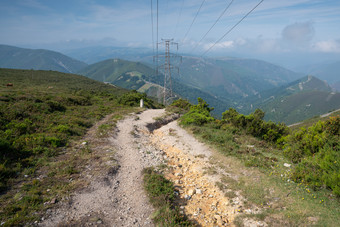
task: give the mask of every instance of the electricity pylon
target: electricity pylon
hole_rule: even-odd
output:
[[[162,68],[164,76],[163,98],[163,104],[165,105],[169,103],[173,97],[172,84],[171,74],[172,76],[172,69],[176,69],[178,73],[179,71],[178,67],[172,65],[171,62],[171,58],[180,58],[181,60],[181,56],[178,56],[170,53],[170,45],[175,45],[178,51],[178,43],[173,42],[173,39],[162,39],[162,42],[158,43],[156,45],[163,44],[165,45],[165,54],[163,55],[157,55],[156,58],[159,62],[159,58],[163,57],[164,59],[164,64],[158,66],[158,61],[157,64],[157,71]]]

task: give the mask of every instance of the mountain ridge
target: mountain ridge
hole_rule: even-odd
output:
[[[88,65],[85,63],[69,57],[58,52],[42,49],[29,49],[6,45],[0,45],[0,67],[4,68],[23,69],[48,70],[50,70],[68,73],[74,73]]]
[[[249,114],[255,108],[261,108],[267,113],[266,120],[285,121],[289,118],[288,123],[294,122],[319,114],[338,108],[338,104],[333,97],[337,97],[337,93],[332,94],[330,86],[325,82],[311,76],[307,77],[284,68],[261,60],[245,58],[222,57],[218,58],[203,58],[192,56],[184,56],[182,64],[174,61],[173,64],[177,64],[181,67],[180,74],[173,74],[173,91],[177,96],[188,99],[193,103],[197,103],[197,97],[203,98],[215,109],[214,113],[217,117],[228,108],[235,107],[241,112]],[[28,69],[41,69],[65,72],[76,72],[99,81],[112,83],[123,88],[140,91],[158,98],[162,102],[162,88],[164,76],[156,75],[156,71],[152,67],[151,59],[147,48],[137,48],[141,55],[134,55],[136,48],[106,48],[107,52],[103,53],[102,56],[109,54],[119,55],[142,60],[138,62],[134,62],[117,58],[104,60],[90,65],[68,57],[57,52],[40,49],[35,50],[3,45],[0,45],[0,67]],[[308,98],[309,102],[303,105],[315,105],[314,101],[305,96],[305,92],[310,92],[311,97],[322,102],[318,95],[325,100],[329,95],[330,105],[324,105],[317,109],[309,108],[314,111],[308,111],[295,103],[293,97],[297,100],[303,97]],[[277,100],[284,100],[292,101],[292,106],[281,105]],[[282,112],[282,108],[290,109],[292,113]],[[301,110],[296,112],[290,108],[292,107]],[[96,54],[102,53],[100,48]],[[292,116],[297,116],[294,121]]]
[[[266,112],[265,120],[268,120],[284,122],[287,124],[295,123],[303,120],[309,118],[326,113],[331,110],[340,108],[340,93],[334,92],[330,86],[325,82],[313,76],[305,76],[305,77],[278,88],[265,91],[248,99],[239,110],[248,113],[252,111],[256,108],[259,108]]]
[[[160,74],[161,75],[156,76],[156,71],[148,66],[140,62],[135,62],[119,59],[110,59],[92,64],[79,71],[80,74],[99,81],[103,81],[111,83],[124,88],[140,91],[157,98],[161,103],[162,101],[163,88],[159,87],[164,85],[164,76]],[[192,103],[196,103],[199,96],[211,104],[210,105],[215,107],[215,116],[219,115],[232,105],[228,99],[222,100],[203,90],[194,87],[184,83],[177,78],[172,78],[173,92],[178,96],[187,99]]]

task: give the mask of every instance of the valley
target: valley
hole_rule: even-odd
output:
[[[337,173],[339,169],[338,160],[339,112],[333,110],[339,109],[339,95],[325,82],[313,76],[303,76],[261,61],[246,59],[199,59],[189,56],[182,64],[187,73],[173,76],[173,90],[177,100],[166,107],[158,103],[162,100],[162,75],[155,75],[155,70],[146,64],[120,59],[111,59],[88,65],[78,71],[79,75],[54,71],[14,69],[0,69],[0,115],[1,181],[0,210],[1,224],[5,226],[21,225],[46,226],[89,225],[106,226],[118,225],[131,226],[151,226],[158,224],[167,226],[169,222],[181,225],[204,226],[243,226],[320,225],[333,226],[339,218]],[[287,124],[300,123],[289,128],[276,122],[283,122]],[[140,99],[144,99],[145,108],[138,108]],[[304,172],[304,165],[310,169],[308,173]],[[275,72],[276,77],[271,78],[271,72]]]
[[[12,1],[0,1],[0,227],[79,227],[141,227],[197,227],[280,227],[339,226],[340,210],[340,1],[333,0],[271,1],[260,0],[166,1],[98,1],[61,0],[57,1],[32,0]]]
[[[176,63],[180,68],[180,74],[174,73],[172,78],[173,84],[174,99],[181,98],[187,99],[192,103],[196,103],[197,97],[204,98],[215,110],[211,113],[219,119],[223,112],[231,107],[236,109],[242,113],[249,114],[258,107],[266,112],[266,120],[291,124],[340,108],[338,93],[335,89],[336,83],[335,69],[337,64],[329,64],[329,72],[326,66],[320,66],[320,72],[324,72],[321,80],[313,75],[307,76],[301,73],[297,73],[279,66],[255,59],[230,58],[200,58],[192,56],[184,56],[182,63]],[[92,56],[121,57],[97,62],[90,65],[68,57],[59,53],[45,50],[32,50],[1,45],[0,50],[1,55],[0,60],[0,67],[56,70],[63,72],[75,72],[98,81],[111,83],[122,88],[143,92],[161,102],[163,101],[163,93],[164,77],[160,71],[158,76],[148,51],[142,48],[94,48],[74,50],[72,56]],[[14,62],[24,62],[19,59],[30,59],[26,66]],[[317,72],[317,65],[308,72]],[[56,63],[57,58],[62,59],[62,64]],[[169,104],[174,100],[168,100]],[[332,84],[332,88],[327,82]]]

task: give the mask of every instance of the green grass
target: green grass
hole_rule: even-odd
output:
[[[318,115],[303,121],[298,124],[291,126],[290,125],[291,130],[295,131],[303,127],[307,128],[311,126],[319,121],[325,121],[329,119],[329,117],[331,117],[340,116],[340,111],[335,111],[337,112],[332,113],[328,116],[326,117],[322,117]]]
[[[101,137],[106,136],[118,120],[128,113],[136,110],[132,107],[119,104],[119,98],[128,91],[95,81],[82,76],[51,71],[0,69],[0,190],[0,219],[7,226],[31,224],[39,218],[44,210],[52,206],[51,200],[68,195],[71,191],[86,183],[77,181],[84,165],[89,159],[95,158],[91,145],[82,146],[78,149],[73,147],[82,143],[81,139],[91,127],[107,115],[112,114],[112,118],[108,122],[98,126],[97,134]],[[13,87],[6,87],[7,83],[12,83]]]
[[[188,221],[184,215],[180,214],[178,206],[176,206],[175,201],[175,196],[174,194],[175,190],[172,182],[168,180],[158,173],[152,168],[147,168],[143,170],[144,174],[144,187],[149,197],[150,203],[154,206],[156,210],[152,216],[152,218],[157,226],[194,226],[190,221]]]
[[[106,81],[116,84],[115,82],[118,82],[122,85],[124,85],[124,81],[126,86],[130,86],[137,85],[136,83],[128,83],[128,81],[120,79],[121,76],[126,77],[126,79],[131,79],[133,78],[137,80],[133,82],[137,82],[141,77],[145,76],[149,76],[154,74],[154,70],[151,68],[141,63],[128,61],[119,59],[110,59],[108,60],[102,61],[88,66],[84,68],[80,71],[81,74],[93,79],[100,81],[103,81],[105,76]],[[137,89],[145,84],[141,82],[140,86],[132,89]]]
[[[314,117],[314,116],[323,114],[328,111],[335,108],[339,108],[340,104],[340,92],[333,95],[330,95],[331,92],[321,91],[306,91],[303,92],[284,97],[285,98],[278,98],[268,103],[258,106],[263,109],[267,114],[265,119],[271,120],[277,122],[281,121],[286,123],[286,125],[302,121],[306,119]]]
[[[29,49],[14,47],[15,46],[0,45],[0,63],[1,67],[5,67],[19,69],[49,69],[61,72],[76,72],[81,69],[87,66],[87,64],[71,58],[60,53],[53,51],[46,50],[40,49]]]

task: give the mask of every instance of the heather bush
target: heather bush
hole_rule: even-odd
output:
[[[292,173],[292,178],[297,181],[304,181],[311,185],[315,188],[326,187],[332,190],[335,195],[340,196],[340,174],[339,176],[340,168],[340,139],[339,132],[340,124],[339,117],[333,117],[324,122],[320,121],[308,128],[301,128],[294,133],[284,138],[283,143],[284,141],[283,151],[284,155],[289,158],[292,162],[297,163],[296,167]]]
[[[171,105],[167,106],[166,110],[170,112],[182,114],[187,113],[192,105],[189,101],[182,99],[177,99],[179,100],[175,100]]]
[[[135,90],[133,90],[123,95],[118,99],[118,103],[124,105],[134,107],[139,107],[140,104],[140,100],[143,99],[144,101],[144,106],[147,108],[155,108],[159,107],[154,103],[154,101],[146,97],[148,96],[145,94],[140,93]]]
[[[211,122],[215,120],[211,115],[210,112],[214,109],[209,107],[209,106],[203,99],[199,98],[198,99],[198,104],[196,105],[191,106],[189,112],[188,112],[182,116],[181,120],[181,124],[184,125],[202,125],[206,123]]]
[[[247,134],[263,139],[269,142],[276,143],[281,139],[281,137],[288,134],[288,128],[282,123],[275,124],[275,123],[271,121],[267,122],[263,120],[265,114],[262,110],[256,109],[253,114],[247,115],[240,114],[233,108],[231,108],[223,113],[222,114],[222,119],[227,123],[231,124],[236,127],[241,128],[245,130]]]

